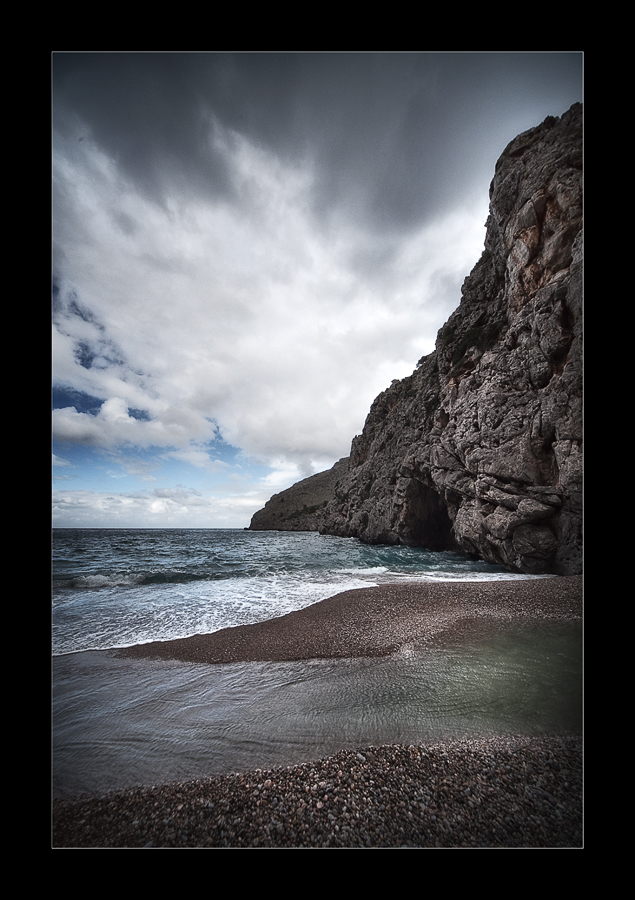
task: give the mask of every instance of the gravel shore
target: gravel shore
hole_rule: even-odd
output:
[[[582,576],[535,579],[470,582],[391,583],[373,587],[346,591],[305,608],[265,622],[223,629],[213,633],[174,640],[142,644],[119,651],[119,655],[131,658],[159,658],[201,663],[224,663],[250,661],[287,661],[318,658],[372,657],[390,654],[409,643],[432,644],[469,636],[485,627],[517,620],[576,620],[582,616]]]
[[[313,848],[320,849],[429,848],[582,848],[582,740],[581,735],[503,736],[421,745],[389,745],[342,752],[311,763],[238,773],[190,782],[124,789],[107,795],[54,800],[52,808],[53,848]],[[385,655],[411,642],[432,644],[472,634],[486,626],[515,619],[576,620],[582,615],[582,578],[576,577],[467,583],[401,584],[345,592],[308,608],[268,622],[223,630],[214,634],[128,648],[121,655],[214,663],[257,660],[284,660]]]
[[[53,812],[53,847],[70,848],[378,849],[383,848],[580,848],[582,844],[582,742],[580,736],[547,736],[538,738],[504,737],[422,746],[386,746],[339,753],[325,759],[292,767],[252,771],[192,782],[123,790],[101,797],[55,801]]]

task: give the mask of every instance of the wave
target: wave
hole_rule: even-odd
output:
[[[115,587],[160,585],[168,584],[183,585],[204,581],[217,581],[239,579],[244,577],[244,572],[238,571],[231,573],[214,572],[205,573],[164,571],[131,572],[127,573],[117,572],[105,574],[78,575],[71,577],[58,577],[55,581],[55,589],[60,590],[76,589],[81,590],[96,590]]]
[[[402,570],[381,566],[335,568],[329,571],[308,568],[302,571],[273,570],[265,567],[249,574],[239,569],[234,572],[201,572],[156,571],[95,573],[55,579],[54,594],[111,590],[116,588],[127,589],[139,587],[191,585],[207,582],[216,583],[229,582],[234,583],[249,580],[272,582],[286,581],[327,582],[334,586],[340,583],[344,585],[353,578],[367,582],[376,581],[475,581],[508,580],[549,576],[522,575],[518,573],[468,570],[463,567],[442,566],[425,571],[415,568]]]
[[[53,645],[55,655],[89,649],[107,649],[155,640],[168,640],[274,618],[347,590],[392,582],[417,581],[480,581],[523,577],[482,562],[471,562],[453,553],[436,553],[405,547],[372,547],[351,539],[322,537],[312,533],[278,533],[264,537],[259,533],[215,533],[205,532],[134,533],[124,548],[120,536],[102,532],[57,536],[53,599]]]

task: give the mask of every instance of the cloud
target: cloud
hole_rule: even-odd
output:
[[[211,459],[208,449],[198,448],[191,444],[186,450],[180,451],[172,451],[166,454],[166,457],[184,462],[196,468],[207,471],[209,473],[223,473],[231,468],[229,463],[219,459]]]
[[[422,353],[431,351],[437,327],[458,300],[461,281],[482,250],[486,202],[449,213],[397,243],[384,244],[385,260],[379,264],[371,258],[366,234],[346,222],[326,234],[315,228],[308,206],[312,172],[291,165],[236,136],[226,162],[245,202],[240,208],[181,200],[168,215],[122,184],[119,174],[87,141],[82,161],[73,168],[75,188],[82,197],[81,206],[59,226],[64,234],[82,233],[82,241],[66,241],[65,262],[60,268],[54,340],[57,383],[103,399],[96,415],[71,408],[55,410],[54,436],[95,446],[182,447],[212,439],[215,425],[229,442],[261,457],[288,457],[307,471],[320,460],[334,460],[346,454],[352,435],[360,428],[373,398],[393,378],[410,373]],[[116,203],[135,224],[135,240],[121,233],[112,209]],[[88,305],[91,319],[81,310]]]
[[[179,54],[57,53],[53,55],[53,307],[54,441],[95,452],[141,482],[191,468],[218,484],[222,474],[242,485],[249,459],[267,468],[253,484],[255,494],[325,468],[349,452],[352,437],[361,430],[372,400],[394,379],[410,375],[420,357],[433,349],[437,331],[460,301],[460,286],[483,250],[489,186],[496,158],[510,139],[548,114],[559,115],[580,96],[580,54]],[[79,519],[84,508],[109,521],[157,513],[174,522],[191,503],[142,492],[123,495],[76,494],[58,509]],[[233,458],[215,452],[219,439],[237,449]],[[226,507],[209,497],[209,512],[227,518]]]
[[[52,456],[52,465],[60,467],[75,467],[71,462],[60,457],[53,453]]]
[[[284,162],[309,162],[315,171],[310,201],[313,213],[329,221],[335,210],[380,233],[415,229],[466,194],[477,177],[490,174],[492,147],[529,126],[528,117],[539,117],[546,105],[557,104],[558,114],[580,96],[582,55],[578,53],[423,53],[57,53],[53,55],[54,110],[57,130],[79,148],[89,141],[101,147],[129,182],[135,183],[143,196],[166,208],[175,192],[209,202],[236,202],[240,195],[224,144],[228,135],[242,135],[252,146],[264,148]]]
[[[244,495],[238,494],[229,496],[204,494],[193,489],[157,489],[152,491],[122,492],[102,492],[86,490],[56,490],[53,494],[53,515],[56,527],[94,527],[97,521],[101,527],[135,528],[142,527],[216,527],[241,528],[248,522],[255,511],[262,507],[271,494],[261,491],[252,491]]]

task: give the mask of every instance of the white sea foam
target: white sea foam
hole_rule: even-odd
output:
[[[126,586],[139,584],[143,577],[137,574],[123,573],[116,573],[108,575],[103,575],[99,574],[82,576],[78,576],[74,578],[72,583],[75,588],[84,588],[88,590],[92,590],[118,586]]]
[[[159,640],[168,640],[276,618],[346,590],[405,580],[425,581],[514,579],[520,577],[484,563],[471,563],[453,553],[431,553],[411,547],[369,547],[351,539],[324,537],[311,533],[247,533],[240,531],[123,531],[66,532],[57,536],[54,569],[53,651],[57,654],[93,649],[108,649]]]

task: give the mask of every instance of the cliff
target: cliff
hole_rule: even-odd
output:
[[[253,515],[249,528],[254,530],[317,531],[322,523],[328,502],[333,498],[336,481],[348,471],[349,459],[344,458],[334,465],[331,469],[311,476],[297,483],[288,489],[272,496],[263,509]]]
[[[490,187],[490,206],[483,254],[462,286],[461,303],[438,333],[435,352],[421,359],[412,375],[391,385],[373,403],[361,435],[354,437],[348,467],[334,480],[331,499],[311,522],[322,533],[357,537],[367,543],[407,544],[436,550],[451,549],[526,573],[578,574],[582,566],[582,107],[577,103],[560,118],[552,117],[514,139],[500,155]]]

